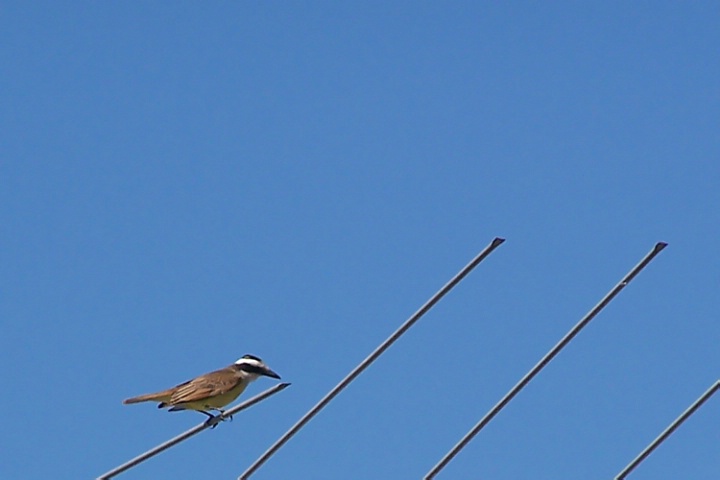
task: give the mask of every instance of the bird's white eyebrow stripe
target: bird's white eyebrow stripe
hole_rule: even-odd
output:
[[[249,365],[258,366],[264,365],[260,361],[253,359],[244,358],[240,358],[234,363],[237,365],[241,365],[245,364]]]

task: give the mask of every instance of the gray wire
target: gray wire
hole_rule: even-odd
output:
[[[667,246],[667,243],[659,242],[654,247],[611,291],[572,328],[500,401],[426,474],[424,479],[429,480],[435,477],[503,408],[531,381],[533,377],[543,369],[601,310],[663,249]]]
[[[204,422],[134,458],[98,477],[97,480],[104,480],[109,479],[137,465],[171,447],[204,430],[213,426],[236,413],[247,408],[284,389],[290,385],[290,383],[280,383],[249,399],[229,409],[223,415],[217,415],[213,421],[209,422]]]
[[[622,480],[646,458],[684,422],[688,418],[706,401],[717,391],[720,390],[720,379],[715,383],[674,421],[655,439],[632,461],[615,477],[615,480]]]
[[[245,480],[258,469],[292,437],[338,394],[372,363],[419,319],[428,311],[446,294],[495,249],[506,240],[497,237],[481,252],[432,297],[416,312],[366,358],[357,366],[282,436],[240,476],[238,480]]]

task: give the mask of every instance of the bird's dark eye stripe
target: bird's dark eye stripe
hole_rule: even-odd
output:
[[[249,373],[255,373],[259,374],[264,372],[264,369],[255,365],[243,363],[239,364],[238,363],[238,368],[243,371],[245,371]]]

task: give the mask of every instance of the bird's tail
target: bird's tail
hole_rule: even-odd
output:
[[[171,396],[172,392],[169,390],[164,391],[146,394],[126,399],[123,402],[123,404],[131,404],[149,401],[165,402],[169,400]]]

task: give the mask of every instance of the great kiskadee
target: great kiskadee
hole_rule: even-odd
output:
[[[123,404],[130,404],[151,401],[160,402],[158,408],[170,407],[168,411],[194,410],[209,416],[208,422],[216,417],[208,412],[214,410],[224,414],[222,408],[235,400],[245,389],[249,383],[261,376],[265,376],[280,379],[280,376],[263,363],[260,358],[249,354],[243,356],[234,363],[222,369],[205,374],[166,390],[154,393],[146,394],[124,400]]]

